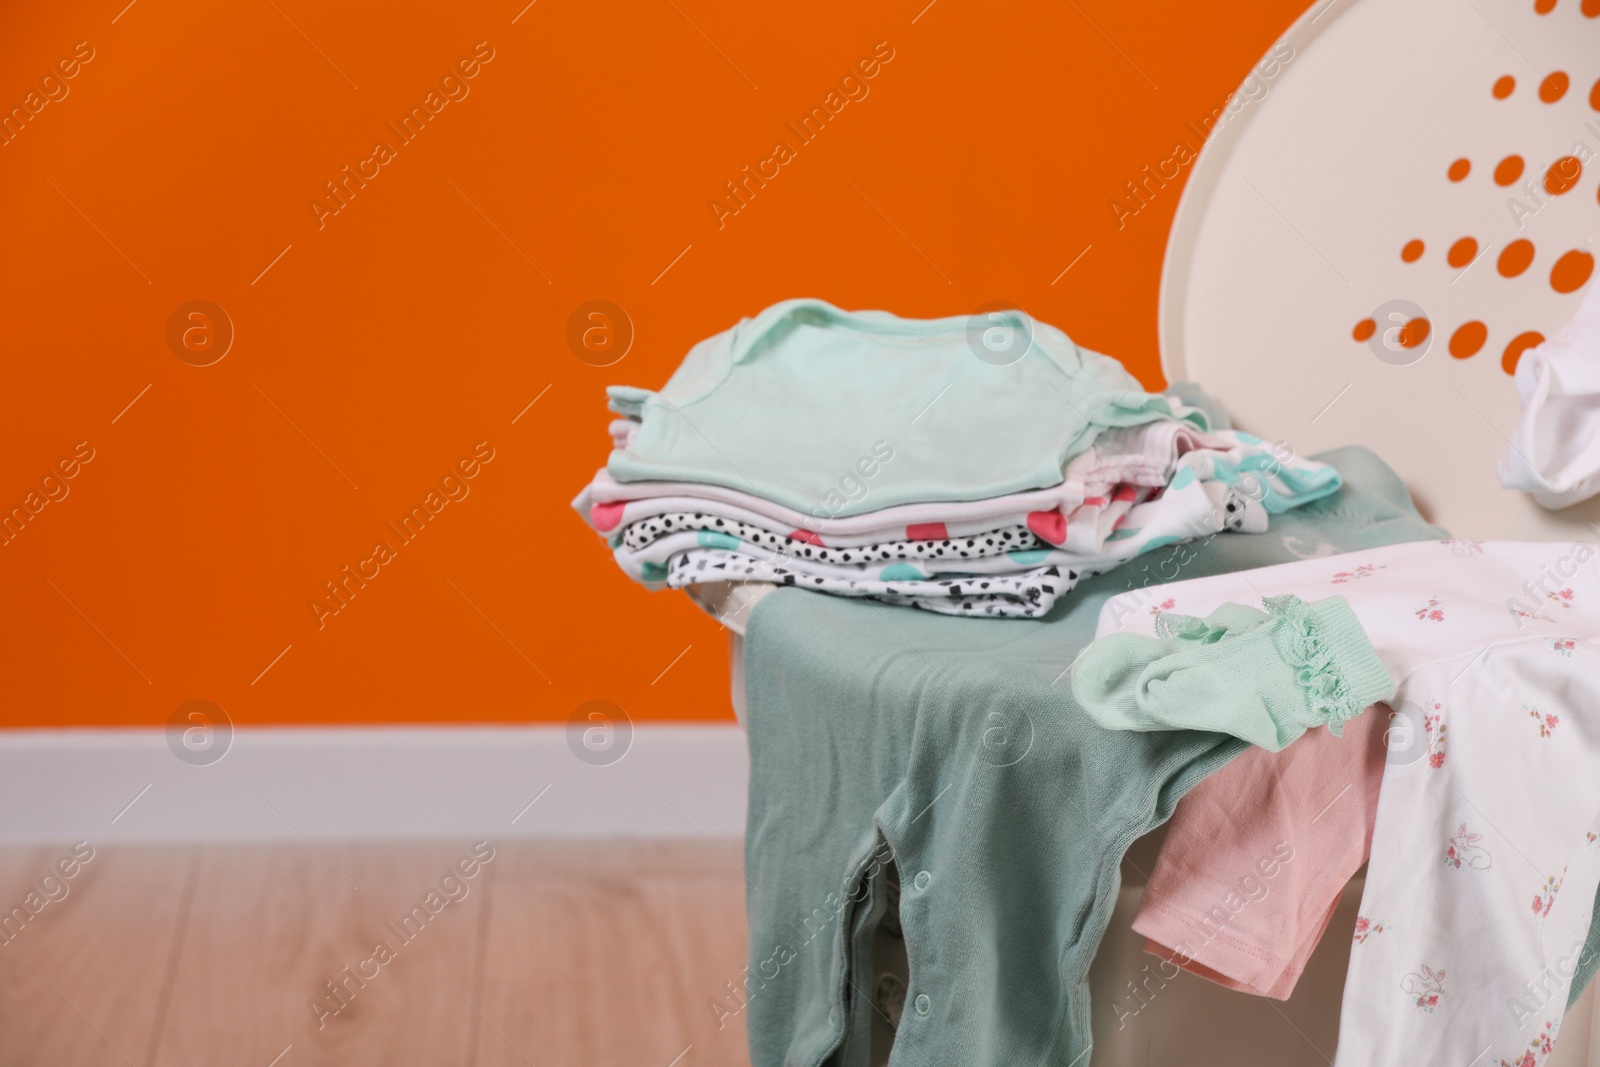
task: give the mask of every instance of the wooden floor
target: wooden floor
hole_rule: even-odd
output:
[[[744,885],[739,842],[494,845],[494,857],[472,877],[441,883],[472,844],[203,846],[103,848],[69,880],[40,885],[67,848],[0,849],[0,910],[39,908],[0,948],[0,1066],[281,1067],[385,1065],[708,1067],[748,1063],[743,1022],[736,1014],[719,1020],[710,1003],[740,977],[745,961]],[[428,918],[396,931],[414,903]],[[391,950],[387,963],[373,953],[380,940]],[[343,981],[341,1001],[327,991]]]

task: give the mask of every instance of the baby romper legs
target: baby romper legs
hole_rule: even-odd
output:
[[[1600,868],[1600,655],[1590,643],[1532,636],[1421,669],[1405,680],[1392,704],[1413,729],[1423,725],[1428,744],[1392,751],[1381,791],[1366,885],[1354,938],[1341,1018],[1337,1066],[1410,1063],[1534,1066],[1547,1056],[1564,1013],[1590,921]]]

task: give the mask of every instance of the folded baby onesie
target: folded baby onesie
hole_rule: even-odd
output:
[[[1102,498],[1121,485],[1160,487],[1169,479],[1179,456],[1201,447],[1228,449],[1230,440],[1242,439],[1259,445],[1260,440],[1243,433],[1227,439],[1200,432],[1194,424],[1201,418],[1213,418],[1202,410],[1172,402],[1171,419],[1103,430],[1092,445],[1068,462],[1061,485],[1048,490],[1059,494],[1060,505]],[[609,425],[614,450],[628,450],[642,426],[638,419],[617,419]],[[873,456],[857,466],[862,479],[875,478],[880,462],[893,460],[893,447],[886,441],[874,442]],[[834,502],[826,497],[819,508],[812,508],[812,518],[828,521]],[[867,491],[866,483],[858,479],[857,483],[841,486],[846,497]],[[638,489],[623,488],[638,483],[622,483],[601,492],[638,494]],[[700,490],[692,485],[685,487],[691,494]],[[597,495],[598,500],[624,498]],[[665,495],[680,495],[681,489]]]
[[[1062,481],[1047,488],[970,500],[907,504],[847,515],[840,506],[848,500],[872,498],[879,478],[904,456],[886,440],[879,440],[821,504],[801,512],[736,488],[702,483],[620,482],[603,468],[572,502],[573,506],[598,533],[609,534],[643,520],[677,512],[706,512],[811,544],[845,547],[889,541],[971,537],[1005,525],[1025,525],[1045,543],[1082,552],[1094,550],[1108,532],[1119,493],[1140,489],[1163,489],[1189,465],[1192,478],[1239,486],[1273,514],[1328,496],[1338,489],[1338,474],[1330,466],[1300,459],[1288,448],[1239,431],[1196,431],[1187,420],[1206,416],[1174,401],[1171,408],[1183,419],[1105,431],[1094,445],[1071,462]]]
[[[792,551],[806,559],[832,563],[959,558],[984,558],[1014,550],[1047,547],[1023,525],[1002,526],[965,537],[911,540],[889,540],[857,546],[832,547],[775,533],[762,526],[718,517],[710,512],[670,512],[623,527],[619,546],[638,553],[668,537],[689,532],[724,534],[757,547]]]
[[[1027,333],[1020,358],[1002,365],[987,359],[971,316],[915,321],[879,311],[846,312],[818,299],[784,301],[695,346],[661,391],[611,387],[612,409],[641,423],[627,446],[612,453],[607,469],[618,482],[665,481],[711,484],[748,492],[806,514],[836,496],[832,514],[847,516],[904,504],[972,500],[1058,485],[1068,464],[1105,429],[1176,418],[1174,400],[1148,392],[1115,360],[1079,347],[1058,329],[1013,312],[1002,326]],[[870,492],[855,499],[839,493],[880,441],[892,447],[897,457],[872,480]],[[1205,429],[1204,416],[1190,412],[1195,426]]]
[[[1531,492],[1537,503],[1552,510],[1567,507],[1600,492],[1600,284],[1590,286],[1575,317],[1549,340],[1524,353],[1515,370],[1515,383],[1522,409],[1521,417],[1498,464],[1498,474],[1503,487]]]
[[[1169,585],[1134,598],[1115,597],[1102,608],[1100,631],[1145,626],[1151,596],[1185,613],[1212,612],[1226,603],[1340,591],[1398,689],[1389,702],[1418,742],[1390,749],[1383,778],[1367,876],[1345,990],[1336,1067],[1385,1063],[1538,1063],[1550,1047],[1571,993],[1592,975],[1597,961],[1591,920],[1600,873],[1600,650],[1600,562],[1591,544],[1450,541],[1399,546]],[[1334,656],[1301,678],[1307,695],[1298,716],[1313,715],[1322,672],[1339,661]],[[1189,658],[1227,650],[1228,639],[1183,651]]]
[[[1125,538],[1115,531],[1098,554],[1086,555],[1044,546],[981,554],[964,546],[980,538],[953,539],[951,551],[932,553],[914,563],[900,561],[826,562],[809,557],[812,546],[797,543],[776,549],[748,543],[728,534],[697,532],[661,538],[638,553],[619,548],[614,554],[625,572],[647,582],[662,575],[668,588],[729,581],[761,581],[847,596],[861,597],[948,614],[1016,618],[1039,618],[1084,577],[1106,571],[1151,549],[1222,532],[1259,532],[1267,527],[1263,505],[1218,482],[1192,483],[1130,510]]]
[[[1385,735],[1391,720],[1387,707],[1379,704],[1348,721],[1341,737],[1326,730],[1312,730],[1278,753],[1255,746],[1186,795],[1175,810],[1132,928],[1146,937],[1145,950],[1179,967],[1236,990],[1286,1001],[1334,913],[1347,882],[1368,858],[1385,759]]]
[[[899,454],[888,440],[878,440],[817,504],[804,513],[736,488],[697,483],[619,482],[603,468],[573,502],[573,507],[601,534],[674,510],[705,510],[815,544],[854,546],[883,541],[970,536],[1006,524],[1025,524],[1048,543],[1066,546],[1079,532],[1074,521],[1085,507],[1103,507],[1119,487],[1161,488],[1173,478],[1180,456],[1200,448],[1238,452],[1224,460],[1270,466],[1249,458],[1258,448],[1279,459],[1279,467],[1294,461],[1287,449],[1270,447],[1250,435],[1201,433],[1188,420],[1206,418],[1198,411],[1173,401],[1169,406],[1178,419],[1104,431],[1095,444],[1071,460],[1061,481],[1043,489],[994,495],[975,500],[923,502],[874,509],[854,516],[842,512],[844,502],[865,499]],[[1338,483],[1321,468],[1315,465],[1296,468],[1290,491],[1303,495],[1332,492]],[[633,434],[619,435],[613,422],[613,439],[631,441]],[[623,420],[636,433],[639,423]],[[701,507],[689,507],[687,501],[701,501]]]
[[[642,500],[610,499],[622,485],[602,475],[573,503],[599,532],[607,533],[621,570],[647,586],[676,588],[716,581],[762,581],[956,614],[1037,618],[1085,575],[1103,572],[1155,548],[1222,532],[1262,532],[1270,514],[1311,503],[1337,490],[1340,476],[1331,466],[1302,459],[1250,435],[1226,431],[1202,433],[1178,422],[1108,432],[1070,467],[1071,488],[1057,487],[1056,507],[1078,500],[1073,510],[1025,511],[1006,500],[941,506],[922,505],[841,520],[850,529],[838,533],[834,520],[812,521],[809,529],[792,525],[806,519],[751,497],[735,502],[734,490],[685,485],[676,492],[707,492],[704,497],[677,496]],[[975,530],[939,518],[960,507]],[[1008,523],[973,518],[983,504]],[[1107,477],[1134,479],[1113,486]]]

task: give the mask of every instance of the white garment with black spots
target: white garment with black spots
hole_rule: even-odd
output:
[[[1246,530],[1251,518],[1250,501],[1234,490],[1228,490],[1219,504],[1222,511],[1221,520],[1221,532],[1262,532]]]
[[[947,539],[931,543],[941,550],[913,560],[861,554],[858,549],[833,549],[828,559],[818,558],[816,545],[787,538],[746,541],[724,527],[707,529],[659,530],[639,550],[629,549],[624,542],[614,549],[614,558],[625,573],[646,584],[665,583],[675,560],[682,554],[718,550],[754,560],[745,579],[781,568],[784,573],[829,581],[800,583],[806,587],[847,595],[875,595],[880,583],[891,583],[895,595],[946,595],[937,583],[974,577],[1014,577],[1054,567],[1063,572],[1100,573],[1152,549],[1221,532],[1264,530],[1268,519],[1264,507],[1221,482],[1192,481],[1123,512],[1121,525],[1099,541],[1098,552],[1086,553],[1048,546],[1008,547],[1004,535]],[[1053,590],[1038,589],[1041,601],[1026,601],[1036,614],[1049,609],[1048,597],[1071,587],[1052,582]],[[630,540],[625,531],[618,541]]]
[[[663,537],[688,531],[728,534],[752,546],[782,551],[797,557],[828,563],[937,559],[973,559],[998,556],[1010,551],[1047,547],[1024,526],[1014,525],[965,537],[930,540],[903,540],[840,548],[820,546],[774,533],[759,526],[724,518],[705,512],[678,512],[633,522],[622,531],[622,544],[633,551],[643,551]]]
[[[726,550],[698,548],[675,554],[668,566],[667,584],[671,589],[712,582],[760,581],[846,596],[866,598],[945,614],[1029,618],[1045,614],[1060,595],[1075,585],[1081,575],[1052,565],[1012,574],[923,581],[894,581],[826,576],[761,560]]]
[[[794,550],[811,546],[791,541],[777,550],[750,545],[720,531],[688,531],[660,535],[637,554],[620,547],[615,554],[624,570],[647,583],[663,582],[669,588],[723,581],[763,581],[838,595],[867,598],[949,614],[1023,618],[1041,617],[1083,577],[1110,570],[1141,552],[1198,536],[1244,529],[1248,517],[1265,518],[1260,506],[1220,483],[1196,483],[1131,510],[1139,523],[1130,537],[1108,543],[1102,556],[1081,556],[1056,549],[1032,549],[983,558],[921,561],[915,565],[896,562],[832,563],[801,557]],[[1203,501],[1202,528],[1190,510]],[[1173,526],[1179,520],[1190,525],[1186,528]]]

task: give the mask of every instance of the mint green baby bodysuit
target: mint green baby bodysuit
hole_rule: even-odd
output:
[[[1086,449],[1104,427],[1135,425],[1181,415],[1205,430],[1205,417],[1161,395],[1148,394],[1116,360],[1079,347],[1058,329],[1016,312],[926,320],[904,319],[883,311],[846,312],[818,299],[786,300],[695,346],[659,393],[620,385],[609,389],[613,411],[642,421],[629,447],[612,452],[607,469],[618,482],[671,481],[710,484],[750,492],[806,514],[843,517],[909,503],[964,501],[1059,485],[1066,462]]]
[[[1092,641],[1100,608],[1109,598],[1180,576],[1197,577],[1384,544],[1449,536],[1418,517],[1398,477],[1368,451],[1347,449],[1317,457],[1340,470],[1344,488],[1321,501],[1291,511],[1267,533],[1171,547],[1084,582],[1044,619],[971,621],[780,589],[759,604],[750,618],[744,662],[751,766],[746,848],[749,967],[711,1005],[721,1024],[745,1023],[754,1067],[866,1067],[878,1007],[873,935],[892,910],[911,968],[890,1062],[920,1067],[951,1064],[1087,1067],[1093,1058],[1087,973],[1118,896],[1120,863],[1129,842],[1166,820],[1184,792],[1246,747],[1225,735],[1187,730],[1108,731],[1087,719],[1064,674],[1078,652]],[[884,883],[890,856],[902,879],[895,906]],[[1115,1007],[1098,1005],[1095,1027],[1117,1027]],[[1239,612],[1224,630],[1247,635],[1251,612]]]

